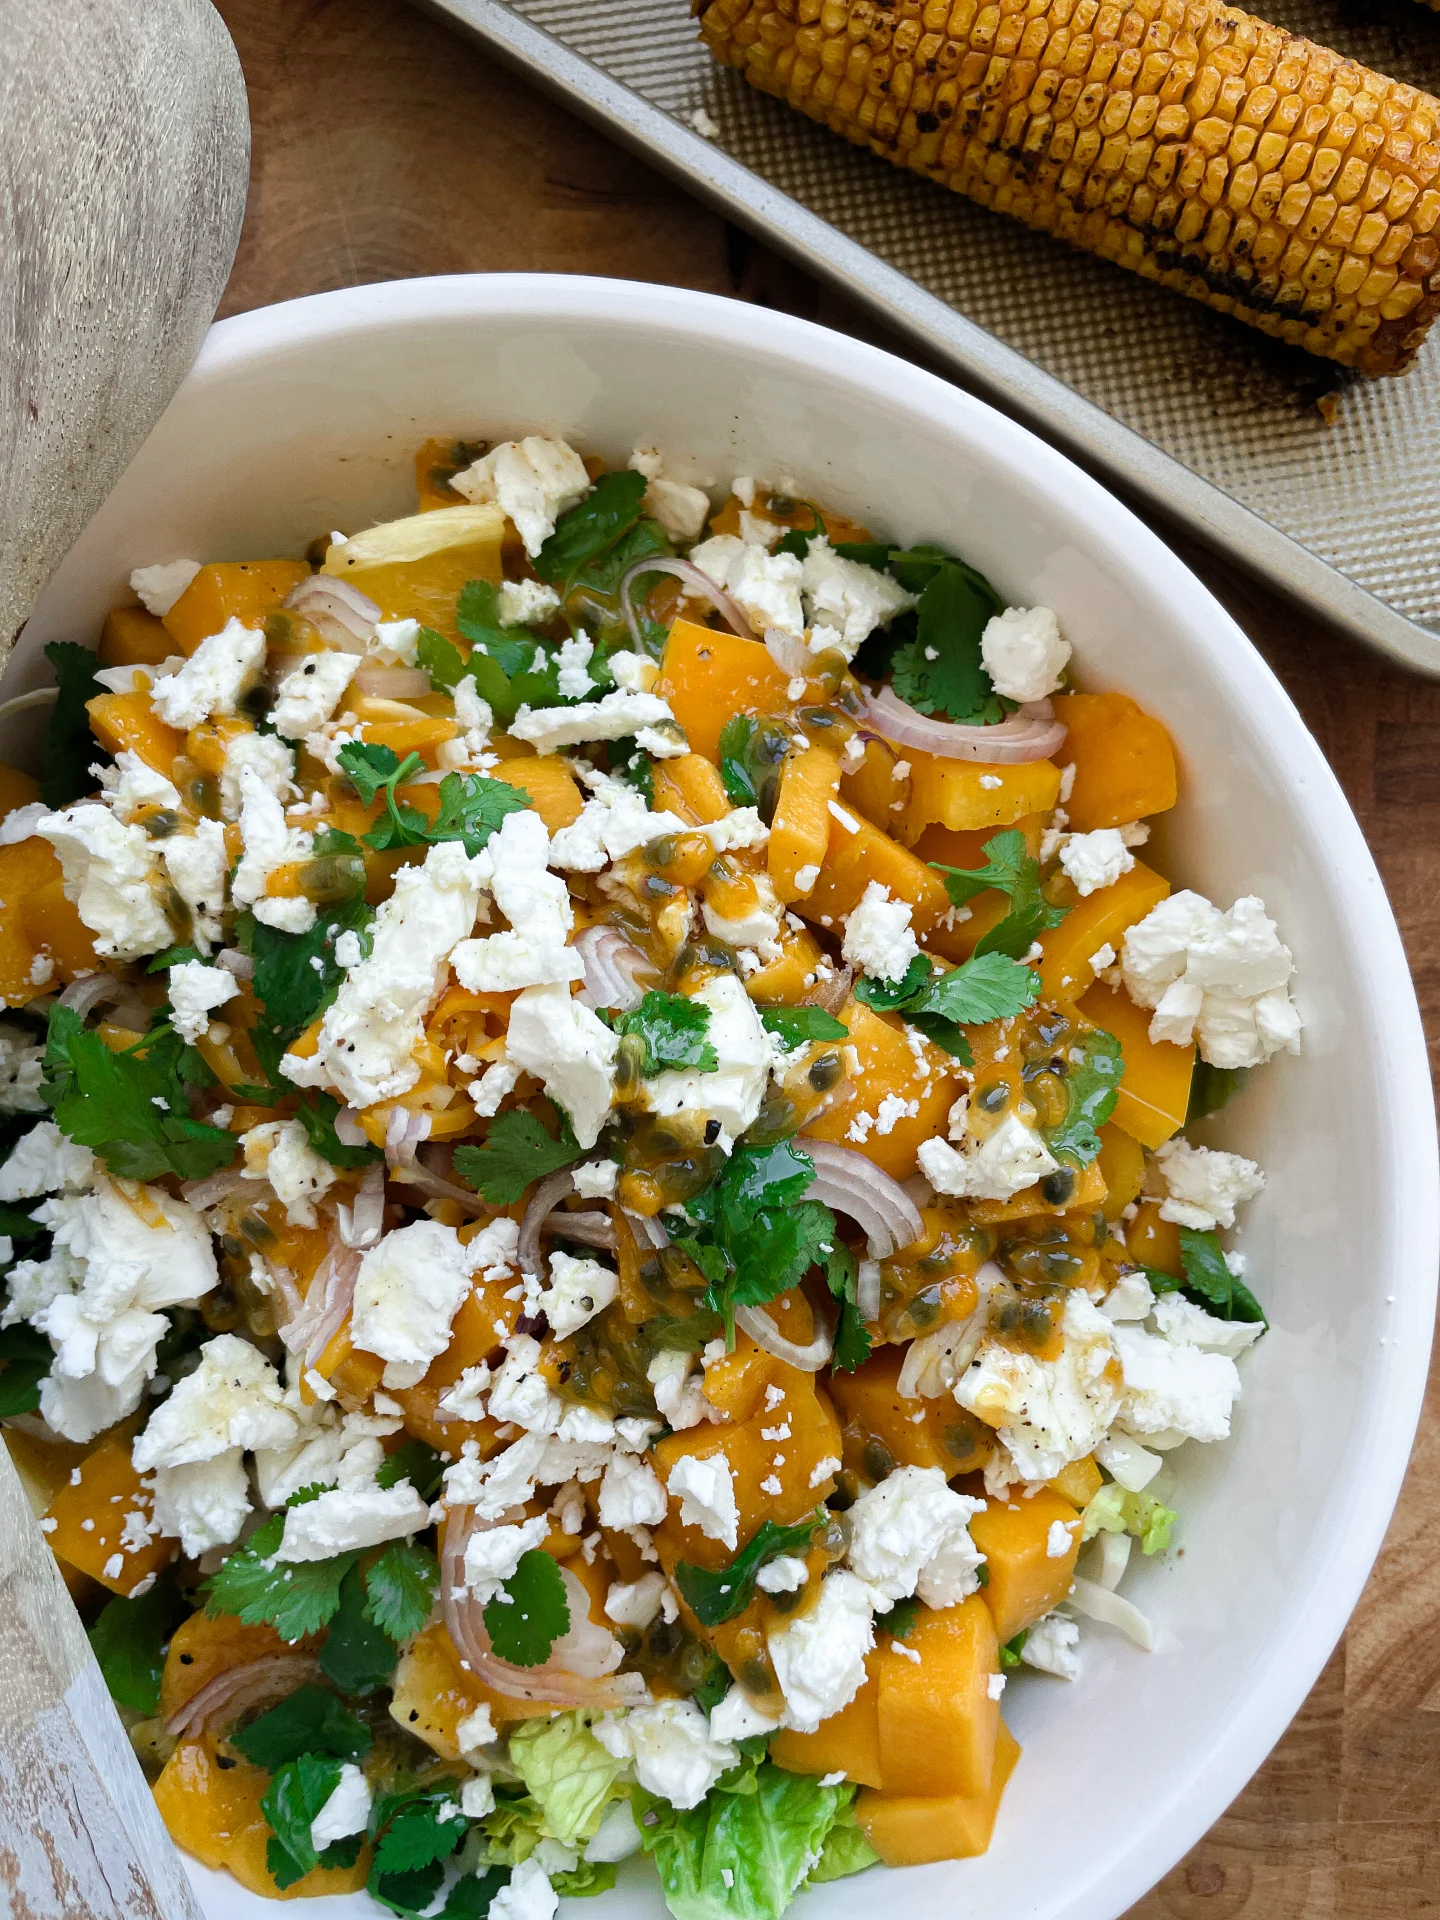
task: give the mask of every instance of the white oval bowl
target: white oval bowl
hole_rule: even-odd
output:
[[[1425,1378],[1436,1290],[1438,1171],[1424,1034],[1398,934],[1376,868],[1336,781],[1281,686],[1235,624],[1188,570],[1116,499],[1042,442],[965,393],[871,347],[780,314],[683,290],[594,279],[498,275],[406,281],[320,295],[220,322],[172,406],[42,598],[6,677],[7,694],[45,683],[44,641],[92,637],[135,566],[185,555],[206,559],[298,554],[313,536],[413,511],[412,451],[425,436],[558,432],[620,464],[638,444],[664,448],[678,477],[723,483],[739,472],[788,483],[904,541],[940,540],[983,569],[1012,603],[1056,607],[1086,687],[1124,689],[1168,723],[1183,760],[1182,798],[1146,857],[1223,904],[1258,891],[1297,957],[1296,998],[1307,1022],[1303,1053],[1260,1070],[1207,1135],[1261,1161],[1269,1185],[1243,1217],[1240,1239],[1272,1329],[1241,1365],[1244,1387],[1230,1442],[1180,1452],[1180,1555],[1137,1566],[1124,1591],[1154,1619],[1161,1644],[1147,1657],[1102,1627],[1083,1627],[1084,1673],[1076,1686],[1028,1674],[1006,1694],[1006,1713],[1025,1750],[984,1858],[906,1870],[904,1890],[867,1874],[800,1897],[795,1914],[856,1920],[901,1897],[915,1920],[947,1920],[957,1906],[1001,1920],[1112,1920],[1164,1874],[1236,1795],[1293,1716],[1338,1638],[1379,1547],[1410,1449]],[[591,1913],[663,1913],[649,1865],[632,1863]],[[253,1920],[275,1909],[190,1863],[211,1920]],[[377,1912],[363,1896],[321,1902],[326,1914]],[[33,718],[7,729],[12,754],[34,739]]]

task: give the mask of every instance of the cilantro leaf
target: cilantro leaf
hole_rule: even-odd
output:
[[[460,1816],[457,1800],[447,1795],[428,1795],[403,1804],[378,1840],[373,1870],[376,1876],[415,1873],[448,1858],[465,1838],[468,1823]]]
[[[1185,1119],[1186,1126],[1221,1109],[1241,1090],[1251,1071],[1247,1068],[1216,1068],[1196,1055]]]
[[[793,745],[791,737],[778,723],[742,713],[734,715],[723,727],[718,741],[719,769],[728,798],[736,805],[754,805],[767,825],[772,818],[779,790],[781,764]]]
[[[927,955],[917,955],[900,981],[878,981],[866,976],[854,983],[855,996],[880,1011],[899,1011],[935,1044],[965,1065],[972,1065],[973,1053],[960,1027],[981,1024],[1018,1013],[1037,999],[1041,984],[1039,975],[1002,954],[977,954],[958,967],[937,975]]]
[[[36,1236],[47,1230],[39,1222],[32,1218],[30,1212],[23,1206],[0,1203],[0,1234],[18,1240],[25,1240]],[[34,1119],[27,1114],[26,1119]]]
[[[623,1037],[635,1037],[642,1045],[640,1072],[648,1078],[668,1069],[692,1069],[710,1073],[718,1068],[718,1056],[712,1043],[705,1038],[710,1022],[710,1010],[703,1002],[680,995],[651,990],[645,994],[639,1007],[619,1017],[614,1030]]]
[[[411,1439],[386,1456],[376,1475],[377,1484],[387,1490],[407,1479],[422,1499],[433,1500],[441,1485],[446,1463],[428,1443],[418,1439]]]
[[[515,1573],[483,1610],[484,1623],[497,1656],[520,1667],[535,1667],[547,1661],[555,1641],[570,1630],[570,1611],[563,1580],[555,1560],[540,1549],[530,1549],[521,1556]]]
[[[185,1607],[171,1584],[158,1580],[145,1594],[129,1598],[117,1597],[109,1600],[87,1634],[111,1697],[122,1705],[148,1717],[158,1713],[165,1644],[184,1613]]]
[[[634,643],[623,627],[623,615],[618,606],[619,585],[626,573],[648,556],[668,556],[674,551],[662,528],[653,519],[643,518],[598,557],[585,565],[574,579],[573,588],[582,591],[593,601],[596,596],[615,600],[617,635],[626,647]],[[658,659],[669,631],[649,614],[643,604],[657,575],[639,574],[632,583],[631,591],[646,649]]]
[[[299,1688],[230,1738],[232,1742],[250,1763],[272,1772],[308,1753],[357,1762],[369,1750],[373,1742],[370,1729],[325,1688],[310,1683]]]
[[[417,665],[429,675],[434,689],[450,693],[468,671],[467,663],[453,643],[431,628],[422,627],[417,637],[416,652]]]
[[[49,717],[46,733],[41,797],[48,808],[61,808],[95,790],[96,782],[88,768],[101,752],[91,731],[86,702],[106,691],[96,678],[97,655],[79,644],[64,641],[48,643],[43,650],[54,672],[59,692]]]
[[[339,1609],[341,1584],[360,1556],[354,1551],[316,1562],[279,1562],[274,1558],[283,1537],[285,1514],[273,1513],[240,1548],[231,1553],[203,1588],[207,1595],[206,1612],[212,1617],[231,1613],[245,1625],[272,1624],[285,1641],[295,1641],[317,1631],[331,1620]]]
[[[413,760],[417,766],[423,765],[418,754],[407,755],[405,762],[389,747],[381,743],[356,742],[348,742],[338,753],[339,764],[354,786],[363,804],[368,806],[382,788],[394,781],[404,764]]]
[[[895,1639],[906,1640],[918,1622],[921,1603],[916,1597],[909,1597],[897,1601],[885,1612],[876,1616],[875,1627]]]
[[[148,1181],[170,1173],[187,1180],[205,1177],[233,1161],[237,1145],[231,1134],[191,1119],[181,1074],[185,1049],[175,1034],[160,1028],[123,1055],[113,1052],[95,1033],[87,1032],[78,1013],[57,1002],[51,1007],[45,1067],[45,1091],[60,1129],[72,1139],[98,1152],[114,1175]]]
[[[368,1614],[365,1580],[357,1567],[352,1567],[341,1581],[338,1608],[330,1622],[326,1640],[318,1655],[321,1672],[346,1695],[366,1696],[391,1680],[397,1663],[397,1646],[386,1633]]]
[[[1209,1312],[1224,1320],[1269,1325],[1260,1303],[1241,1280],[1230,1272],[1217,1235],[1212,1231],[1203,1232],[1181,1227],[1179,1235],[1186,1291]]]
[[[899,980],[881,980],[869,975],[860,975],[853,987],[854,996],[879,1012],[907,1009],[917,1003],[934,978],[934,969],[929,956],[918,952]]]
[[[451,772],[441,781],[439,791],[440,806],[435,822],[423,835],[430,843],[457,839],[463,842],[467,854],[473,856],[482,850],[507,815],[533,808],[534,803],[528,792],[507,782],[489,779],[478,773],[465,775]]]
[[[346,975],[335,955],[336,940],[346,930],[359,934],[364,951],[373,911],[364,900],[364,861],[357,856],[345,862],[351,884],[346,897],[320,908],[314,926],[304,934],[292,934],[267,926],[249,917],[242,923],[242,940],[254,962],[252,989],[261,1011],[251,1032],[256,1051],[267,1073],[274,1079],[280,1058],[290,1043],[326,1009]]]
[[[1012,1671],[1020,1667],[1023,1647],[1028,1636],[1028,1628],[1017,1634],[1000,1648],[999,1653],[1001,1671]]]
[[[918,599],[915,638],[897,649],[890,665],[895,696],[925,714],[939,713],[958,723],[992,724],[1005,714],[981,659],[981,636],[996,607],[976,583],[969,570],[947,562],[937,566]]]
[[[1085,1034],[1077,1044],[1069,1048],[1064,1085],[1068,1104],[1066,1116],[1056,1126],[1040,1129],[1052,1156],[1078,1169],[1089,1165],[1101,1151],[1097,1129],[1111,1117],[1125,1065],[1120,1042],[1106,1031],[1097,1028]]]
[[[267,1843],[267,1866],[278,1887],[284,1890],[318,1865],[320,1857],[310,1840],[311,1825],[340,1781],[342,1761],[306,1752],[276,1770],[259,1803],[274,1837]]]
[[[807,1271],[838,1244],[834,1216],[827,1207],[801,1198],[814,1179],[813,1162],[789,1141],[763,1146],[738,1146],[715,1181],[687,1204],[698,1229],[693,1237],[676,1237],[674,1244],[695,1261],[710,1282],[703,1302],[731,1322],[734,1306],[763,1304],[797,1284]]]
[[[504,1207],[517,1201],[528,1186],[584,1156],[562,1114],[560,1137],[556,1140],[547,1133],[536,1116],[525,1109],[515,1109],[501,1115],[492,1122],[485,1142],[481,1146],[463,1145],[454,1150],[453,1167],[491,1206]]]
[[[422,1630],[430,1616],[440,1575],[435,1556],[419,1544],[399,1540],[390,1542],[365,1575],[368,1617],[397,1643],[403,1643]]]
[[[1005,918],[981,937],[975,948],[975,957],[996,953],[1021,958],[1041,933],[1058,926],[1070,909],[1049,905],[1042,896],[1038,862],[1028,854],[1023,833],[1013,828],[994,836],[983,845],[987,865],[973,870],[953,868],[935,862],[929,863],[945,876],[946,888],[953,905],[966,905],[977,893],[996,887],[1008,895],[1012,904]]]
[[[761,1009],[761,1021],[764,1028],[779,1039],[788,1050],[809,1043],[848,1038],[848,1028],[839,1020],[819,1007],[778,1007]]]
[[[450,1890],[438,1920],[485,1920],[495,1895],[509,1882],[511,1869],[506,1866],[491,1866],[483,1871],[462,1875]],[[610,1869],[612,1885],[614,1870],[613,1865]],[[553,1886],[560,1876],[551,1879]]]
[[[754,1596],[756,1577],[764,1566],[780,1555],[807,1552],[816,1531],[828,1522],[829,1515],[821,1508],[806,1519],[792,1526],[779,1526],[766,1519],[747,1544],[723,1570],[705,1570],[682,1560],[676,1564],[675,1579],[683,1598],[703,1627],[713,1628],[741,1614]]]
[[[858,1307],[858,1263],[855,1255],[848,1247],[837,1243],[825,1260],[825,1276],[830,1292],[841,1304],[833,1341],[832,1366],[844,1371],[854,1371],[869,1359],[872,1349],[868,1330]]]
[[[320,1091],[312,1104],[302,1099],[296,1113],[305,1131],[309,1145],[331,1164],[342,1169],[353,1169],[368,1165],[383,1158],[382,1150],[371,1145],[350,1146],[340,1142],[335,1127],[335,1119],[340,1110],[339,1103],[332,1095]]]
[[[7,1417],[37,1410],[40,1404],[40,1383],[50,1373],[55,1356],[46,1336],[22,1322],[0,1330],[0,1417]]]
[[[145,971],[149,974],[167,971],[173,966],[188,962],[203,961],[204,958],[193,945],[178,945],[169,948],[153,956],[147,964]]]
[[[644,475],[632,469],[602,474],[584,499],[558,519],[555,528],[534,557],[534,571],[542,579],[566,593],[582,571],[596,561],[640,520],[648,483]]]

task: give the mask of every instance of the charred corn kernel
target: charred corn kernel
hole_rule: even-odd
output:
[[[711,51],[758,86],[883,157],[1313,353],[1375,375],[1406,369],[1440,306],[1440,101],[1215,0],[1133,0],[1125,7],[1081,0],[695,0]]]

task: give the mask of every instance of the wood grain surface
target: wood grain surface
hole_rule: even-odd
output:
[[[217,0],[238,46],[250,90],[255,159],[250,204],[224,314],[328,288],[438,272],[536,270],[594,273],[691,286],[785,308],[892,346],[874,326],[644,166],[400,0]],[[1440,1466],[1440,1389],[1433,1383],[1411,1470],[1380,1562],[1341,1646],[1267,1765],[1188,1858],[1132,1911],[1132,1920],[1398,1920],[1440,1911]],[[1161,529],[1258,644],[1311,726],[1357,813],[1389,888],[1417,981],[1432,1051],[1440,1044],[1440,688],[1359,651],[1220,562]]]

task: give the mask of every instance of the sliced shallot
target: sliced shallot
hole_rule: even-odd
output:
[[[1067,1596],[1067,1605],[1083,1616],[1116,1627],[1140,1649],[1149,1652],[1154,1650],[1155,1640],[1153,1627],[1145,1615],[1129,1601],[1093,1581],[1076,1576]]]
[[[856,969],[848,963],[838,967],[833,967],[828,978],[821,979],[817,974],[815,986],[805,995],[803,1004],[815,1006],[833,1015],[837,1013],[849,997]]]
[[[690,589],[690,596],[709,600],[734,633],[745,638],[756,638],[754,630],[730,595],[692,562],[683,559],[655,556],[636,563],[622,578],[619,588],[619,599],[636,651],[645,654],[648,648],[633,604],[632,591],[634,582],[643,575],[662,573],[678,579]]]
[[[816,669],[816,659],[801,639],[783,629],[771,627],[764,632],[764,646],[780,670],[793,677],[807,677]]]
[[[563,1208],[553,1209],[544,1222],[544,1231],[576,1243],[604,1250],[614,1250],[617,1244],[615,1229],[605,1213],[598,1210],[569,1211]]]
[[[538,1278],[544,1274],[540,1241],[549,1217],[558,1204],[574,1190],[573,1176],[569,1170],[562,1170],[549,1176],[536,1186],[521,1221],[517,1245],[517,1258],[521,1273]]]
[[[802,1371],[814,1373],[831,1361],[833,1343],[830,1329],[817,1320],[816,1332],[810,1343],[803,1348],[781,1334],[768,1314],[758,1307],[742,1305],[735,1308],[735,1322],[766,1352]]]
[[[918,1239],[924,1227],[919,1213],[900,1185],[860,1153],[833,1143],[802,1138],[799,1144],[815,1165],[816,1179],[806,1190],[805,1199],[819,1201],[856,1222],[865,1231],[871,1258],[884,1259]]]
[[[362,695],[405,701],[428,695],[432,689],[430,675],[421,668],[378,665],[364,668],[355,675],[352,685]]]
[[[462,1187],[446,1178],[438,1170],[433,1157],[438,1153],[446,1153],[445,1166],[449,1166],[448,1149],[422,1148],[412,1162],[396,1168],[393,1175],[396,1183],[414,1187],[435,1197],[452,1200],[473,1213],[485,1213],[491,1211],[473,1190]],[[427,1152],[432,1158],[422,1158]]]
[[[317,573],[298,584],[286,597],[284,604],[287,608],[304,614],[324,637],[334,640],[342,651],[363,653],[383,615],[380,607],[348,582],[329,575]]]
[[[426,1110],[412,1111],[398,1105],[392,1111],[388,1122],[384,1152],[387,1165],[396,1169],[410,1165],[414,1160],[417,1146],[428,1138],[431,1130],[431,1116]]]
[[[174,1739],[196,1738],[214,1716],[227,1711],[232,1723],[264,1699],[286,1695],[318,1672],[318,1662],[312,1654],[271,1654],[218,1674],[165,1719],[165,1732]]]
[[[1027,763],[1047,758],[1062,745],[1068,729],[1054,718],[1048,702],[1029,703],[1003,722],[992,726],[959,725],[935,719],[902,702],[890,688],[866,695],[865,723],[894,744],[946,758],[1000,765]]]
[[[931,1332],[913,1340],[907,1348],[896,1389],[903,1398],[939,1398],[949,1393],[970,1365],[984,1337],[988,1323],[988,1304],[991,1290],[1005,1278],[1001,1269],[993,1262],[984,1263],[976,1276],[978,1303],[965,1320],[949,1322]]]
[[[356,1194],[353,1208],[339,1201],[336,1206],[337,1224],[342,1244],[348,1248],[364,1249],[378,1240],[383,1229],[385,1171],[378,1162],[367,1167]],[[362,1144],[366,1138],[361,1130],[360,1140],[347,1144]],[[339,1120],[347,1110],[337,1117],[336,1132],[340,1135]]]
[[[72,982],[58,995],[58,1004],[76,1012],[82,1019],[95,1007],[116,999],[126,990],[126,984],[108,972],[102,971],[82,977]]]
[[[244,1187],[244,1174],[240,1168],[226,1168],[202,1179],[182,1184],[181,1193],[187,1205],[200,1212],[206,1211]]]
[[[640,1005],[644,994],[635,977],[637,972],[653,972],[643,952],[611,926],[592,926],[580,932],[572,942],[584,969],[584,984],[579,999],[594,1010],[632,1011]]]

